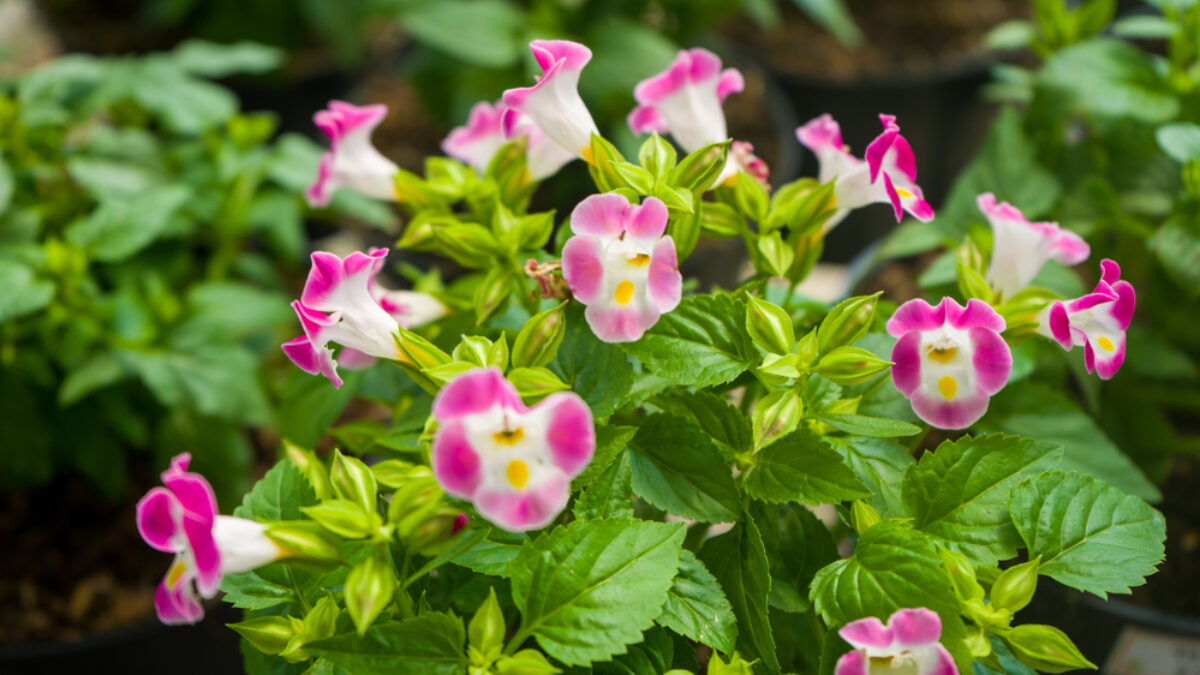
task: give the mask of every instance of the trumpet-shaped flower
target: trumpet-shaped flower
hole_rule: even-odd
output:
[[[722,108],[724,98],[744,90],[744,77],[734,68],[722,69],[722,60],[710,51],[700,48],[679,51],[676,59],[668,69],[642,81],[635,87],[634,96],[638,105],[626,118],[633,133],[670,133],[687,153],[694,152],[709,144],[728,139],[726,120]],[[736,157],[731,156],[718,180],[722,181],[735,174],[740,167]],[[748,155],[748,150],[742,145],[742,150]]]
[[[503,93],[502,101],[506,108],[503,120],[507,138],[513,138],[521,134],[520,113],[528,115],[536,126],[561,147],[577,157],[586,157],[589,153],[592,135],[598,132],[595,123],[578,92],[578,84],[581,72],[591,58],[591,51],[583,45],[571,41],[555,40],[536,40],[529,45],[543,74],[533,87],[509,89]]]
[[[843,143],[839,124],[829,115],[824,113],[796,130],[798,140],[817,156],[819,163],[818,179],[822,184],[835,180],[834,197],[837,211],[825,224],[826,231],[838,223],[852,210],[872,203],[891,203],[898,223],[905,211],[921,221],[933,220],[934,213],[916,182],[917,174],[915,158],[910,145],[901,134],[894,116],[879,114],[884,130],[867,148],[864,161],[854,157]]]
[[[889,334],[899,339],[892,351],[892,378],[897,389],[909,399],[917,416],[933,426],[945,429],[960,429],[970,426],[986,412],[991,397],[1005,386],[1011,373],[1012,359],[1010,348],[1000,335],[1007,323],[992,307],[979,299],[970,299],[964,309],[949,297],[935,307],[919,299],[908,301],[899,308],[885,326]]]
[[[1019,209],[1005,202],[998,203],[992,193],[978,195],[977,203],[992,227],[994,238],[993,252],[986,279],[1006,296],[1010,297],[1030,284],[1047,260],[1053,259],[1067,265],[1074,265],[1085,261],[1091,252],[1089,246],[1079,235],[1048,222],[1030,222]]]
[[[1126,348],[1126,332],[1135,311],[1136,295],[1133,286],[1120,278],[1120,266],[1114,261],[1107,259],[1101,261],[1102,278],[1091,293],[1067,302],[1056,301],[1044,310],[1040,318],[1039,332],[1054,339],[1065,349],[1070,350],[1074,346],[1083,345],[1085,352],[1085,365],[1088,373],[1096,372],[1101,379],[1111,379],[1124,363]]]
[[[569,498],[571,480],[587,466],[596,448],[592,414],[584,400],[572,392],[554,393],[532,407],[524,406],[515,388],[497,367],[470,370],[449,382],[435,397],[432,412],[439,425],[432,446],[432,466],[435,477],[448,494],[473,502],[482,517],[508,531],[525,531],[546,527],[565,507]]]
[[[637,341],[662,315],[679,305],[682,291],[682,276],[678,271],[675,243],[671,236],[664,236],[668,215],[665,205],[656,198],[648,197],[640,206],[630,204],[625,197],[613,192],[586,197],[572,212],[570,224],[573,235],[564,245],[562,265],[563,276],[576,299],[586,305],[585,318],[597,337],[608,342]]]
[[[937,613],[924,608],[898,610],[890,616],[886,625],[877,618],[870,617],[853,621],[839,630],[839,635],[855,649],[838,659],[834,675],[880,675],[893,672],[909,675],[958,675],[958,669],[947,649],[940,644],[941,622]]]
[[[481,175],[485,173],[495,155],[510,139],[506,132],[503,121],[505,110],[503,103],[492,104],[480,101],[473,107],[467,124],[452,130],[442,143],[442,149],[449,156],[471,165]],[[564,165],[575,158],[574,154],[567,152],[537,127],[529,116],[517,113],[513,121],[513,138],[524,136],[527,140],[526,151],[527,168],[531,180],[539,181],[554,174]]]
[[[185,453],[176,456],[161,477],[165,487],[153,487],[137,504],[136,515],[139,532],[148,545],[157,550],[174,554],[175,558],[155,593],[155,605],[159,619],[166,624],[197,623],[205,613],[198,597],[211,598],[217,593],[223,575],[251,570],[284,557],[287,553],[265,535],[265,525],[248,519],[219,515],[213,490],[205,477],[187,471],[191,456]]]
[[[370,140],[373,131],[387,114],[387,107],[381,104],[360,107],[339,101],[331,101],[328,108],[313,115],[315,123],[330,138],[330,149],[321,157],[316,181],[306,190],[306,198],[311,205],[317,207],[325,206],[338,188],[347,188],[377,199],[396,200],[394,178],[399,168],[377,151]]]
[[[333,342],[356,351],[349,354],[353,367],[366,365],[365,357],[401,360],[394,336],[397,331],[397,320],[393,313],[423,318],[440,316],[437,301],[422,295],[398,291],[379,291],[373,279],[382,267],[387,253],[387,249],[374,249],[368,253],[355,252],[343,259],[329,252],[317,251],[312,254],[312,267],[300,300],[291,303],[301,322],[304,334],[284,344],[282,349],[298,367],[311,374],[323,374],[338,388],[342,383],[329,343]]]

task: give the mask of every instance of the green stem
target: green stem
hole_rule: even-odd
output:
[[[511,656],[516,653],[522,644],[530,637],[531,633],[523,625],[505,647],[503,651],[503,655]]]
[[[307,615],[311,610],[311,606],[301,591],[295,578],[293,569],[289,566],[285,566],[288,579],[305,614]]]

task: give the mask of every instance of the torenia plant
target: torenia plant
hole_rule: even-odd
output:
[[[963,254],[964,295],[892,305],[877,295],[852,297],[826,308],[793,292],[819,256],[823,235],[849,210],[880,203],[927,221],[935,215],[918,188],[916,159],[895,118],[882,114],[883,130],[858,160],[843,144],[836,122],[825,115],[797,130],[821,162],[820,176],[768,188],[766,167],[731,150],[720,102],[740,89],[741,77],[703,49],[683,52],[665,72],[638,85],[633,130],[670,133],[687,155],[654,133],[630,159],[599,135],[575,85],[587,75],[588,49],[572,42],[536,42],[531,46],[544,73],[533,87],[508,91],[499,103],[481,103],[443,145],[455,159],[430,158],[423,176],[397,169],[369,147],[369,130],[383,110],[336,104],[316,118],[334,141],[309,197],[322,200],[337,188],[395,201],[409,223],[396,247],[442,254],[460,265],[458,278],[399,296],[376,283],[388,252],[318,253],[295,309],[304,334],[282,346],[298,367],[342,385],[341,370],[372,367],[394,372],[389,422],[351,422],[331,430],[342,448],[325,457],[294,444],[230,517],[221,516],[183,460],[143,502],[145,539],[177,557],[164,582],[162,619],[193,621],[200,615],[190,583],[206,598],[220,577],[226,601],[247,611],[235,628],[248,642],[251,672],[454,673],[969,673],[977,666],[1000,673],[1016,662],[1049,673],[1093,666],[1060,630],[1021,617],[1045,576],[1102,598],[1142,583],[1163,557],[1164,519],[1146,503],[1073,468],[1057,442],[986,432],[989,403],[1015,372],[1012,346],[1028,339],[1087,350],[1089,365],[1105,378],[1117,369],[1135,295],[1111,260],[1092,295],[1059,299],[1024,287],[1047,258],[1081,262],[1088,248],[1062,229],[1031,222],[986,194],[979,201],[998,232],[991,262]],[[754,272],[736,288],[699,294],[678,269],[702,236],[743,240]],[[597,188],[564,218],[527,208],[538,181],[573,159],[585,160]],[[312,414],[321,417],[332,398],[313,397]]]

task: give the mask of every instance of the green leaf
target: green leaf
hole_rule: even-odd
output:
[[[915,462],[906,449],[894,441],[867,437],[830,438],[829,440],[861,481],[873,493],[870,502],[885,518],[903,516],[904,508],[901,499],[901,484],[906,471]]]
[[[943,624],[942,642],[955,658],[961,672],[970,668],[971,659],[963,641],[965,633],[960,604],[954,593],[952,582],[941,561],[931,540],[901,521],[892,520],[875,525],[861,536],[851,557],[833,562],[817,573],[809,590],[815,609],[831,627],[842,626],[857,619],[872,616],[885,619],[900,608],[925,607],[938,613]]]
[[[64,379],[59,389],[58,400],[61,406],[69,406],[93,392],[108,386],[122,379],[127,374],[110,352],[103,352],[88,359],[78,366],[72,368]]]
[[[13,196],[15,192],[15,180],[13,176],[12,171],[8,164],[4,159],[3,154],[0,154],[0,216],[3,216],[11,204]]]
[[[118,199],[111,198],[102,201],[99,207],[87,217],[68,226],[65,235],[70,242],[89,249],[91,255],[103,262],[115,262],[127,258],[152,243],[167,226],[174,215],[192,196],[192,190],[185,185],[173,184],[149,189],[135,196]]]
[[[518,636],[534,635],[544,652],[570,666],[605,660],[642,639],[642,633],[660,615],[679,564],[680,551],[686,529],[683,524],[608,519],[576,522],[554,530],[525,546],[513,566],[512,586],[513,600],[523,617]]]
[[[609,416],[621,405],[633,384],[633,369],[626,354],[616,345],[600,341],[587,325],[581,307],[570,307],[567,313],[567,327],[555,359],[548,367],[556,374],[589,404],[595,417],[602,418]]]
[[[500,0],[440,0],[432,3],[414,3],[416,8],[404,12],[400,18],[404,26],[416,41],[429,48],[446,54],[469,65],[493,69],[507,68],[518,60],[522,43],[520,39],[523,15],[514,5]]]
[[[637,430],[633,427],[618,427],[605,425],[596,427],[596,449],[592,460],[584,471],[578,476],[572,480],[572,491],[577,491],[590,485],[604,473],[624,449]]]
[[[625,452],[613,463],[577,498],[573,507],[573,513],[577,519],[630,518],[634,516],[632,493],[632,472],[629,454]]]
[[[797,429],[767,446],[755,455],[755,463],[748,470],[744,479],[747,492],[752,497],[774,503],[790,501],[802,502],[815,505],[869,497],[870,493],[843,461],[841,457],[825,440],[806,429]]]
[[[753,520],[748,519],[737,524],[728,532],[706,541],[700,551],[698,556],[719,582],[733,609],[738,629],[736,648],[747,659],[760,659],[768,672],[777,675],[781,670],[775,651],[775,644],[768,615],[769,609],[768,599],[771,586],[770,568],[762,537]]]
[[[752,439],[752,431],[749,423],[745,416],[725,399],[710,392],[702,390],[691,392],[674,389],[663,393],[653,399],[653,404],[664,411],[681,418],[687,419],[704,431],[719,446],[726,458],[731,459],[736,453],[751,449]]]
[[[144,108],[159,118],[165,127],[171,131],[185,135],[199,134],[225,122],[238,111],[238,102],[236,96],[226,88],[188,75],[167,58],[143,61],[130,76],[131,96]]]
[[[1160,226],[1147,243],[1171,278],[1194,294],[1200,294],[1200,229],[1193,218],[1186,216],[1173,216]]]
[[[450,614],[429,612],[415,618],[372,626],[362,638],[353,633],[339,635],[303,645],[304,650],[314,656],[323,658],[352,673],[366,675],[458,675],[466,669],[467,661],[464,651],[465,633],[461,619]]]
[[[524,534],[514,534],[492,529],[485,538],[479,541],[467,550],[456,554],[451,558],[452,562],[482,574],[505,577],[510,574],[512,561],[519,555],[526,538]]]
[[[264,424],[270,419],[270,407],[258,382],[252,375],[257,370],[257,358],[243,346],[212,344],[198,346],[188,351],[145,351],[119,350],[114,353],[121,365],[135,372],[164,406],[182,406],[205,414],[232,420]]]
[[[670,513],[684,518],[713,523],[734,521],[741,515],[741,500],[729,466],[707,435],[686,422],[668,414],[660,413],[647,417],[629,444],[632,451],[633,491],[650,503]]]
[[[1025,381],[1007,387],[992,399],[988,414],[976,425],[977,429],[1024,435],[1064,446],[1064,454],[1060,468],[1065,471],[1077,471],[1094,476],[1124,491],[1149,501],[1157,501],[1162,495],[1129,458],[1118,449],[1093,420],[1063,393],[1041,384]]]
[[[746,311],[744,303],[727,295],[702,295],[684,299],[676,309],[665,315],[637,342],[624,344],[623,348],[644,364],[657,375],[668,378],[681,385],[702,387],[728,382],[759,362],[759,355],[744,328]]]
[[[921,427],[905,422],[882,418],[853,414],[827,414],[816,415],[816,418],[832,427],[852,435],[879,438],[888,438],[910,436],[920,433]]]
[[[752,511],[756,522],[761,525],[765,544],[771,561],[772,579],[772,597],[776,596],[777,589],[787,588],[797,606],[791,609],[803,612],[809,610],[810,604],[807,592],[816,573],[826,565],[840,558],[836,543],[828,527],[807,507],[792,503],[777,505],[757,504]]]
[[[657,623],[695,641],[705,644],[725,654],[730,654],[734,651],[737,634],[736,620],[731,606],[716,579],[690,551],[685,550],[681,553],[679,571],[668,593],[667,601]]]
[[[904,478],[902,492],[906,510],[913,518],[913,526],[936,539],[948,548],[962,553],[978,564],[987,565],[1014,557],[1020,544],[1020,539],[1008,516],[1006,507],[1012,488],[1023,480],[1057,467],[1063,455],[1061,445],[995,433],[943,442],[935,451],[926,453],[916,465],[910,466]]]
[[[1038,74],[1039,84],[1061,90],[1070,95],[1078,106],[1093,115],[1118,118],[1130,118],[1152,124],[1166,122],[1178,114],[1180,103],[1168,84],[1157,72],[1141,50],[1125,42],[1112,39],[1098,38],[1066,47],[1053,55]]]
[[[1159,145],[1166,154],[1181,164],[1200,158],[1200,125],[1189,122],[1178,122],[1161,126],[1156,132],[1156,138]]]
[[[1027,480],[1012,490],[1010,509],[1012,521],[1028,548],[1030,557],[1041,556],[1040,572],[1068,586],[1106,598],[1108,593],[1128,593],[1131,586],[1140,586],[1164,558],[1165,520],[1161,514],[1141,500],[1090,476],[1055,471]]]
[[[195,39],[188,39],[181,43],[171,51],[169,58],[182,70],[192,74],[213,78],[221,78],[237,74],[260,74],[273,70],[282,64],[285,56],[284,50],[251,41],[243,41],[235,43],[218,43]]]
[[[0,323],[5,322],[38,311],[50,303],[55,293],[55,284],[50,281],[37,279],[32,269],[21,263],[10,259],[0,259],[0,288],[5,289],[0,295]]]

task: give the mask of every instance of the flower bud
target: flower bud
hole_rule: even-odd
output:
[[[787,279],[794,283],[799,283],[806,279],[812,271],[823,252],[824,242],[824,235],[819,232],[814,234],[804,235],[794,231],[789,234],[788,241],[789,246],[793,251],[793,262],[785,275]]]
[[[344,538],[353,539],[360,539],[369,535],[371,531],[371,520],[368,513],[357,503],[344,499],[330,499],[313,506],[301,507],[303,513],[329,531]]]
[[[515,368],[544,366],[554,360],[565,333],[566,323],[565,312],[567,303],[563,302],[556,307],[540,312],[529,319],[519,332],[513,344],[512,363]]]
[[[374,473],[360,460],[353,457],[348,457],[335,448],[333,461],[330,473],[331,481],[335,494],[342,499],[348,500],[358,505],[366,513],[375,513],[378,488]]]
[[[583,159],[589,164],[588,168],[594,182],[601,192],[606,192],[626,186],[624,179],[617,172],[613,166],[613,162],[625,162],[624,158],[616,147],[610,142],[598,135],[593,133],[591,137],[590,145],[584,153]]]
[[[1013,612],[989,603],[985,603],[979,599],[972,599],[963,603],[963,613],[979,626],[994,632],[1007,629],[1011,624],[1013,617]]]
[[[421,370],[421,374],[427,378],[439,388],[466,372],[480,367],[468,362],[457,361]]]
[[[816,373],[838,384],[847,386],[860,384],[891,368],[892,362],[881,359],[865,349],[849,346],[842,346],[834,349],[821,358],[815,369]]]
[[[415,366],[418,370],[443,365],[452,361],[451,357],[431,342],[423,337],[410,330],[397,326],[397,335],[396,339],[397,345],[408,360],[408,364]]]
[[[964,554],[944,548],[939,547],[938,551],[943,567],[949,574],[954,585],[955,591],[960,600],[965,601],[974,600],[981,601],[984,596],[984,589],[978,582],[974,568]]]
[[[494,588],[490,588],[488,597],[479,608],[468,624],[468,643],[485,654],[492,649],[502,647],[506,632],[506,623],[497,599]]]
[[[264,616],[245,620],[239,623],[225,624],[248,641],[254,647],[265,654],[278,655],[286,648],[293,635],[293,629],[291,624],[285,617],[273,616]]]
[[[481,325],[487,321],[501,314],[506,308],[513,293],[514,280],[509,271],[503,266],[496,266],[491,269],[475,290],[473,301],[477,325]]]
[[[336,627],[336,620],[340,612],[339,606],[331,595],[326,595],[320,599],[306,615],[303,620],[305,641],[309,642],[330,637],[334,634]]]
[[[1024,624],[1012,628],[1004,638],[1014,653],[1022,662],[1039,671],[1050,673],[1059,673],[1082,668],[1096,668],[1096,666],[1086,659],[1068,637],[1060,630],[1052,626],[1036,624]]]
[[[434,557],[448,550],[458,533],[463,527],[463,519],[465,515],[447,506],[440,506],[435,512],[433,516],[427,518],[413,529],[407,540],[408,547],[413,552],[426,557]]]
[[[451,353],[451,357],[457,362],[462,362],[479,367],[485,367],[489,365],[488,358],[490,352],[494,346],[491,340],[485,337],[476,335],[463,335],[460,342]]]
[[[990,640],[988,639],[986,631],[978,627],[968,628],[968,633],[966,639],[967,646],[973,658],[977,660],[984,659],[991,655],[993,650]]]
[[[447,220],[444,216],[437,216],[431,217],[424,213],[420,213],[415,216],[406,227],[403,234],[396,244],[397,248],[419,251],[432,251],[437,249],[437,241],[434,236],[435,229],[443,225],[446,221],[455,222],[452,218]]]
[[[795,352],[798,358],[798,364],[801,368],[806,369],[815,361],[819,354],[817,338],[817,330],[812,330],[801,338],[796,345]]]
[[[752,339],[765,350],[771,354],[784,355],[791,353],[795,343],[794,329],[790,315],[782,308],[764,299],[748,294],[746,327]]]
[[[803,400],[795,389],[788,389],[770,394],[757,401],[752,416],[752,420],[755,448],[763,447],[775,439],[795,429],[803,415],[804,407]]]
[[[642,145],[638,154],[639,164],[654,176],[656,181],[662,181],[675,166],[677,157],[674,147],[657,133],[653,133]]]
[[[341,544],[333,539],[318,523],[310,521],[281,521],[269,525],[265,533],[270,539],[293,555],[318,563],[336,562],[341,560]]]
[[[309,481],[319,499],[323,500],[329,498],[332,494],[332,487],[329,480],[328,471],[323,462],[312,451],[304,449],[286,440],[282,443],[286,453],[291,462],[301,471]]]
[[[396,578],[384,547],[377,547],[373,554],[361,563],[353,567],[347,576],[344,587],[345,605],[360,637],[364,635],[367,629],[392,600],[396,584]]]
[[[553,393],[570,389],[556,374],[544,367],[537,367],[533,368],[516,368],[509,372],[507,378],[516,388],[523,401],[528,405],[532,404]]]
[[[758,239],[756,247],[762,266],[758,271],[767,273],[774,276],[785,277],[795,261],[796,252],[792,248],[785,244],[779,232],[775,231],[768,234],[761,235]],[[758,182],[751,179],[752,182]]]
[[[696,192],[703,192],[709,190],[726,165],[731,141],[727,140],[705,146],[683,158],[671,172],[668,179],[670,185]]]
[[[434,227],[433,235],[438,245],[437,250],[467,268],[478,269],[491,265],[497,252],[502,249],[500,243],[490,230],[476,223],[460,223]]]
[[[698,242],[700,233],[700,218],[698,213],[693,211],[685,214],[672,213],[668,223],[667,234],[671,236],[675,243],[678,261],[684,260],[691,254]],[[678,205],[673,205],[671,201],[663,200],[669,209],[678,210]],[[692,194],[685,191],[677,191],[679,196]],[[659,192],[665,192],[673,189],[665,187]]]
[[[877,510],[869,504],[861,500],[856,500],[852,503],[850,512],[851,520],[851,524],[855,531],[860,535],[864,534],[868,529],[881,522],[881,517]]]
[[[758,375],[764,382],[777,386],[782,386],[791,380],[799,377],[801,373],[799,366],[799,357],[794,353],[784,355],[774,354],[768,354],[756,371]]]
[[[542,653],[532,649],[520,650],[514,655],[501,657],[494,666],[495,675],[554,675],[562,671],[553,666]]]
[[[517,221],[515,232],[519,250],[535,250],[543,248],[549,240],[554,228],[554,211],[538,213],[523,216]]]
[[[730,661],[726,663],[720,658],[718,654],[714,653],[708,667],[707,675],[753,675],[754,671],[752,662],[745,661],[741,656],[736,653],[732,656]]]
[[[817,333],[818,350],[822,355],[838,347],[852,344],[862,338],[868,331],[873,321],[880,292],[873,295],[853,297],[841,302],[832,309],[819,326]]]
[[[758,223],[766,223],[769,206],[769,198],[765,187],[762,182],[744,172],[739,171],[734,176],[736,181],[734,187],[735,205],[742,214]],[[782,269],[786,270],[786,266]]]
[[[1040,556],[1035,559],[1012,567],[1002,572],[992,586],[989,597],[992,605],[1006,609],[1014,613],[1026,607],[1032,599],[1036,590],[1040,560]]]

